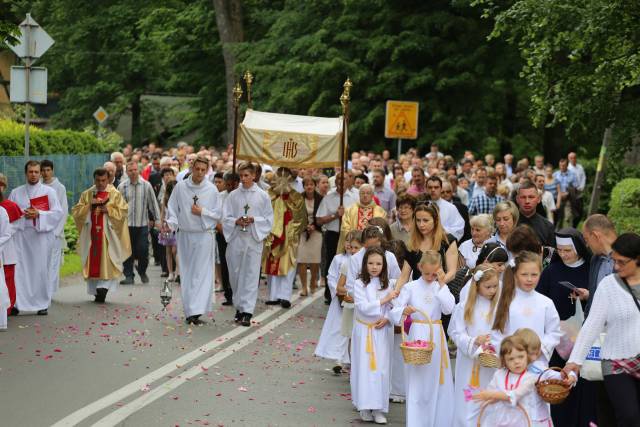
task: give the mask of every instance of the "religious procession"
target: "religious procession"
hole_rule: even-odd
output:
[[[0,81],[10,68],[11,90],[0,89],[0,114],[6,97],[12,114],[0,120],[0,261],[0,378],[7,393],[0,401],[0,416],[9,424],[32,426],[211,426],[390,425],[414,427],[640,427],[640,193],[638,132],[629,75],[605,61],[585,74],[586,63],[611,54],[584,51],[602,39],[623,41],[584,30],[589,6],[573,13],[585,21],[565,29],[563,45],[548,47],[554,27],[523,34],[511,29],[557,22],[524,0],[503,8],[482,0],[473,5],[421,5],[411,14],[397,15],[402,5],[366,5],[357,13],[318,3],[266,5],[231,0],[144,6],[118,0],[114,8],[74,11],[79,33],[69,33],[69,3],[53,0],[50,14],[44,1],[33,4],[60,43],[79,48],[65,57],[59,49],[45,65],[52,67],[54,115],[31,104],[47,104],[46,67],[31,67],[55,42],[20,4],[11,5],[7,14],[27,13],[19,27],[0,15]],[[470,50],[439,43],[454,36],[436,15],[480,41]],[[620,9],[606,22],[603,7],[595,13],[608,29],[637,15]],[[213,19],[220,35],[215,47],[197,44],[211,25],[203,16]],[[362,42],[364,51],[328,59],[320,54]],[[540,45],[569,56],[560,68],[537,51]],[[130,19],[135,30],[107,43],[106,28],[120,28]],[[96,122],[82,131],[55,128],[61,124],[79,128],[89,107]],[[102,44],[129,44],[118,51],[77,39],[94,37]],[[346,21],[363,31],[355,35],[345,29],[330,37]],[[221,56],[215,61],[190,58],[214,50]],[[451,54],[431,65],[429,58],[441,50]],[[594,91],[567,93],[578,82]],[[100,82],[81,82],[83,73],[100,76]],[[379,28],[402,28],[393,38]],[[85,72],[80,64],[103,56]],[[505,65],[478,56],[506,58]],[[468,61],[473,71],[456,70]],[[568,35],[581,32],[579,44]],[[280,57],[297,58],[283,66]]]

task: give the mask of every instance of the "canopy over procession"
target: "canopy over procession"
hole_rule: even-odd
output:
[[[508,153],[501,163],[492,154],[479,159],[469,150],[458,160],[432,144],[424,154],[414,147],[392,159],[391,152],[350,151],[348,135],[353,82],[347,78],[340,98],[341,116],[326,118],[247,110],[240,123],[241,88],[236,86],[234,142],[224,151],[197,149],[184,142],[170,148],[148,146],[113,153],[109,161],[93,172],[93,183],[68,210],[65,186],[54,177],[52,162],[29,160],[25,166],[25,182],[0,201],[0,330],[11,332],[14,315],[48,315],[59,282],[66,216],[70,214],[78,233],[78,247],[87,293],[96,305],[112,304],[111,298],[128,286],[152,286],[146,270],[151,256],[162,271],[161,300],[190,325],[204,330],[229,312],[213,312],[220,292],[221,304],[232,308],[234,327],[259,328],[258,309],[287,310],[313,298],[327,305],[320,335],[307,336],[317,344],[313,354],[327,366],[328,375],[350,388],[350,404],[360,421],[386,425],[391,413],[403,413],[408,427],[493,426],[640,426],[640,237],[634,229],[619,234],[607,215],[583,215],[582,201],[587,177],[574,152],[561,160],[557,173],[539,157],[515,159]],[[0,191],[7,188],[6,176],[0,175]],[[249,94],[253,78],[245,80]]]

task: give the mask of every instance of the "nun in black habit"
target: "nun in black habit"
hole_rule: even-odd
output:
[[[575,228],[565,228],[555,232],[556,247],[550,264],[543,270],[536,290],[552,300],[559,314],[561,321],[568,319],[576,314],[576,304],[582,304],[583,310],[589,297],[588,284],[590,261],[592,255],[582,236]],[[551,405],[551,413],[554,426],[579,427],[588,426],[591,421],[596,422],[595,404],[596,386],[581,378],[565,401],[561,405]],[[566,362],[555,350],[548,365],[563,368]],[[559,282],[568,282],[576,287],[573,291]]]

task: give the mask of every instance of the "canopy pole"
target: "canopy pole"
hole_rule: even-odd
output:
[[[238,131],[238,127],[239,119],[238,121],[239,109],[239,105],[243,92],[239,82],[236,83],[233,89],[233,96],[234,118],[233,146],[232,171],[236,174],[237,148]]]
[[[350,104],[350,91],[353,85],[349,78],[343,83],[343,92],[340,97],[340,101],[342,106],[343,122],[343,130],[341,140],[341,151],[340,155],[341,169],[341,184],[342,192],[340,195],[340,207],[343,207],[343,197],[345,189],[344,186],[344,179],[347,167],[347,140]]]

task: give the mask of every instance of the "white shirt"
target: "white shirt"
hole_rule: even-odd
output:
[[[335,190],[331,190],[322,200],[318,208],[316,215],[318,217],[323,217],[335,214],[340,206],[340,194]],[[354,204],[359,200],[359,195],[348,189],[344,194],[343,199],[343,205],[345,210]],[[324,225],[325,230],[329,231],[338,232],[340,231],[340,224],[337,218]]]
[[[434,202],[438,205],[441,223],[446,232],[451,234],[458,240],[463,237],[465,224],[464,220],[455,206],[451,203],[441,198]]]
[[[462,243],[459,247],[459,251],[465,259],[467,266],[471,269],[475,268],[478,256],[482,247],[486,242],[484,242],[478,247],[475,246],[471,238]]]

